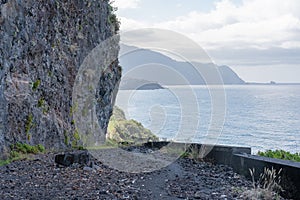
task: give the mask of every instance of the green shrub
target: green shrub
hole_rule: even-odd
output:
[[[268,150],[264,152],[258,152],[258,155],[266,157],[280,159],[293,161],[298,162],[300,162],[300,155],[299,153],[295,153],[293,154],[289,152],[282,150]]]
[[[74,147],[78,150],[85,150],[85,148],[84,147],[80,145],[81,146]]]
[[[17,142],[13,147],[12,151],[21,152],[19,153],[28,154],[32,154],[43,153],[45,151],[45,147],[42,145],[41,144],[33,146],[28,144],[24,143]]]
[[[76,128],[73,134],[72,147],[77,149],[79,146],[78,145],[80,141],[80,135],[78,130]]]
[[[16,158],[20,156],[19,152],[15,151],[11,151],[10,154],[10,158]]]
[[[0,160],[0,166],[6,165],[10,163],[12,161],[8,160]]]
[[[12,151],[16,150],[15,151],[23,153],[27,153],[27,151],[26,146],[21,143],[17,142],[13,148],[14,150]]]
[[[39,144],[37,146],[38,151],[42,153],[45,152],[45,147],[43,145]]]
[[[30,113],[27,118],[27,121],[25,125],[25,130],[26,134],[29,134],[29,132],[31,128],[33,125],[33,115]]]
[[[35,83],[34,81],[32,85],[32,90],[35,91],[39,86],[41,82],[39,78],[37,81],[36,79]]]
[[[80,141],[80,135],[78,130],[76,129],[74,133],[74,139],[78,141],[79,139]]]
[[[45,152],[45,148],[43,145],[39,144],[34,146],[24,143],[17,142],[15,145],[11,145],[10,147],[11,149],[10,154],[8,159],[4,160],[0,160],[0,166],[8,164],[13,161],[22,159],[28,157],[28,154],[34,154],[41,153]]]
[[[69,144],[69,139],[70,141],[67,131],[64,131],[64,144],[68,146]]]
[[[118,32],[120,28],[120,22],[117,17],[115,13],[117,10],[117,8],[110,5],[108,6],[109,10],[108,23],[112,25],[113,26],[114,26],[115,31]],[[111,2],[110,3],[111,5]]]
[[[38,101],[38,107],[42,107],[45,103],[45,101],[43,97],[41,97]]]

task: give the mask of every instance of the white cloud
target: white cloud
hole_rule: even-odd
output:
[[[140,1],[141,0],[115,0],[114,2],[114,6],[115,6],[119,9],[126,9],[131,8],[129,9],[137,8]]]
[[[296,49],[298,49],[296,48],[300,49],[300,41],[286,41],[288,42],[284,42],[281,46],[282,48],[289,49],[294,49],[292,48]]]
[[[182,4],[181,3],[177,3],[176,6],[177,8],[181,8],[182,6]]]
[[[141,21],[136,21],[138,20],[131,19],[124,17],[119,17],[119,19],[121,23],[121,28],[123,31],[127,31],[140,28],[145,28],[150,26],[146,24],[148,23],[146,23]]]
[[[279,0],[244,0],[240,6],[237,6],[229,0],[223,0],[215,4],[215,9],[208,13],[204,13],[195,11],[179,17],[173,20],[155,24],[154,26],[178,31],[189,36],[207,49],[213,49],[222,47],[239,48],[252,48],[263,49],[275,47],[280,47],[284,46],[286,48],[298,46],[293,44],[293,40],[300,41],[300,0],[287,0],[283,1]]]
[[[194,11],[167,21],[153,23],[137,17],[135,20],[123,17],[121,19],[121,29],[124,31],[141,28],[159,28],[172,30],[183,34],[195,41],[205,49],[214,62],[220,65],[226,64],[234,68],[247,81],[267,82],[273,80],[280,82],[300,82],[299,76],[300,52],[300,0],[244,0],[241,4],[237,5],[228,0],[222,0],[215,4],[215,8],[208,12]],[[150,38],[149,41],[166,41],[159,36],[152,35],[156,39]],[[198,54],[194,52],[195,61],[198,61]],[[135,42],[139,44],[138,37],[134,37]],[[139,35],[144,39],[140,41],[145,41],[145,35]],[[272,71],[277,69],[276,73]],[[182,49],[182,46],[177,48]]]
[[[237,49],[249,48],[266,49],[275,47],[290,48],[294,48],[299,46],[300,36],[300,0],[245,0],[238,6],[229,0],[223,0],[215,3],[215,8],[207,13],[195,11],[168,21],[150,24],[140,20],[139,21],[121,17],[121,26],[122,30],[127,30],[146,27],[154,27],[174,30],[186,35],[193,39],[206,49],[229,48],[239,48]],[[137,7],[138,0],[117,0],[116,3],[122,8]]]

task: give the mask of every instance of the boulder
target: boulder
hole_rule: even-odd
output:
[[[80,152],[74,152],[59,154],[55,156],[55,163],[59,164],[60,165],[66,166],[66,167],[70,166],[74,164],[78,164],[84,166],[86,166],[90,164],[90,154],[86,151]]]

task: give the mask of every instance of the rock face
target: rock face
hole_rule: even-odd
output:
[[[78,134],[75,129],[72,113],[72,91],[75,79],[80,66],[86,56],[102,41],[116,34],[118,30],[118,23],[107,0],[91,1],[87,0],[63,1],[65,0],[47,1],[40,0],[32,1],[8,0],[0,0],[0,119],[0,153],[6,152],[9,145],[18,141],[34,145],[42,144],[48,149],[64,149],[78,143]],[[97,97],[102,99],[101,105],[97,105],[97,115],[100,127],[105,130],[112,111],[113,97],[112,93],[117,87],[121,75],[121,71],[117,60],[109,66],[109,70],[103,72],[96,91]]]

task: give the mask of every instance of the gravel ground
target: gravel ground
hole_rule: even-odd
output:
[[[74,165],[70,167],[65,167],[57,166],[54,161],[54,154],[36,155],[33,159],[29,160],[17,161],[5,166],[0,167],[0,199],[149,199],[147,200],[156,199],[243,199],[242,192],[243,191],[251,188],[251,183],[233,172],[231,168],[221,165],[216,165],[206,162],[199,162],[186,158],[181,158],[168,166],[156,171],[145,173],[134,173],[122,172],[109,168],[100,162],[94,161],[97,166],[97,170],[93,170]]]

